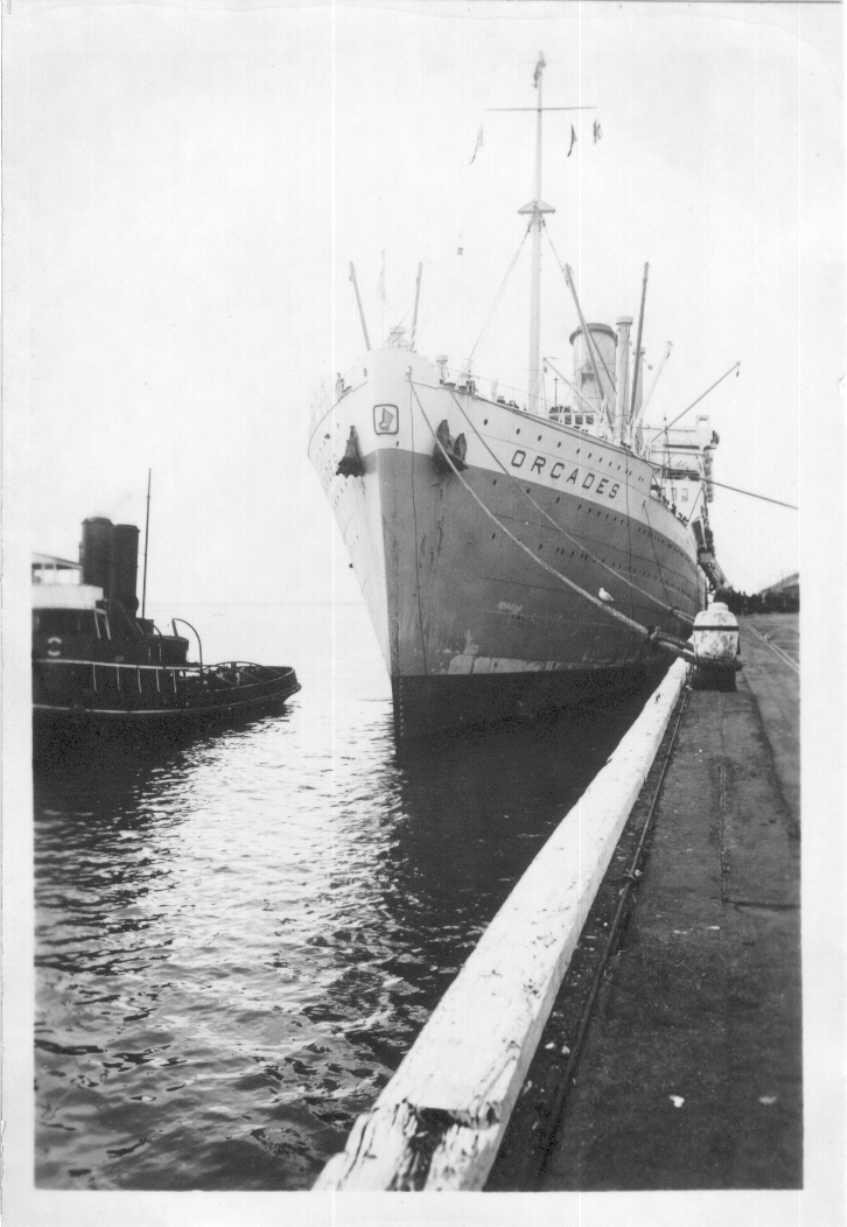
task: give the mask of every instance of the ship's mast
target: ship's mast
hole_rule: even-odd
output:
[[[142,618],[146,617],[146,599],[149,535],[151,480],[152,470],[148,468],[147,490],[146,497],[145,533],[144,544],[143,569],[142,601]]]
[[[541,237],[544,224],[543,214],[555,212],[553,207],[544,203],[541,198],[542,176],[542,150],[543,74],[545,60],[541,52],[535,70],[534,83],[537,90],[536,117],[536,140],[534,186],[534,199],[518,211],[522,214],[530,214],[531,248],[531,268],[530,301],[528,409],[530,413],[537,414],[541,391],[540,316],[541,280]]]
[[[535,187],[534,208],[532,218],[532,256],[529,370],[528,407],[531,413],[536,413],[539,398],[540,364],[540,302],[541,280],[541,229],[544,222],[540,208],[542,165],[542,81],[543,63],[539,66],[537,93]]]
[[[542,200],[542,115],[544,110],[558,111],[595,110],[595,106],[556,106],[544,108],[542,96],[543,71],[546,65],[543,53],[540,51],[533,78],[533,84],[537,91],[537,101],[535,107],[490,107],[488,111],[536,111],[536,141],[534,187],[534,199],[519,209],[518,214],[529,215],[530,219],[528,228],[532,235],[531,262],[528,405],[530,413],[537,413],[541,392],[540,315],[541,279],[541,237],[544,226],[544,214],[556,212],[554,208]]]

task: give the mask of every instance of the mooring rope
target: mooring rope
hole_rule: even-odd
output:
[[[620,623],[643,638],[651,639],[652,635],[651,629],[615,610],[537,556],[532,550],[505,526],[499,518],[489,509],[463,476],[437,435],[419,397],[414,382],[409,378],[412,391],[422,415],[438,447],[453,473],[466,491],[490,520],[539,567],[614,620]]]
[[[539,504],[516,476],[510,472],[484,439],[451,388],[447,389],[470,428],[504,475],[520,488],[521,492],[538,512],[566,539],[594,562],[630,588],[644,596],[662,610],[669,613],[693,625],[693,618],[679,610],[673,605],[664,603],[658,598],[632,581],[627,579],[619,572],[585,548],[584,544],[570,534]],[[666,599],[670,599],[667,589],[662,578]],[[631,567],[631,548],[630,550],[630,569]],[[627,491],[629,483],[625,483]]]
[[[642,505],[644,510],[650,536],[651,547],[659,577],[667,600],[671,599],[664,577],[661,565],[656,548],[653,529],[649,514],[649,510],[646,499],[642,499]]]

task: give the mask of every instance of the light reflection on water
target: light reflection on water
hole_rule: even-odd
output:
[[[222,654],[295,664],[304,686],[283,715],[144,757],[115,753],[36,774],[36,971],[37,1182],[52,1187],[262,1189],[306,1188],[384,1084],[512,885],[618,739],[637,702],[574,723],[570,716],[529,728],[506,728],[395,752],[387,686],[361,609],[350,607],[333,651],[335,616],[325,610],[216,611],[219,630],[250,622],[257,649],[223,648]],[[279,639],[289,644],[288,660],[279,660]]]

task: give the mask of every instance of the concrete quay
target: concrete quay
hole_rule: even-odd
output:
[[[632,827],[640,824],[638,805],[588,918],[486,1188],[561,1191],[737,1189],[798,1189],[803,1183],[801,988],[800,943],[799,674],[797,617],[765,614],[740,620],[743,668],[736,693],[690,690],[655,811],[652,833],[623,934],[602,976],[573,1082],[561,1100],[565,1067],[620,884]]]
[[[676,660],[600,772],[558,826],[510,894],[374,1104],[355,1121],[343,1150],[330,1158],[313,1187],[325,1191],[541,1191],[800,1190],[803,1178],[797,618],[748,618],[741,627],[744,668],[735,691],[687,688],[688,665]]]

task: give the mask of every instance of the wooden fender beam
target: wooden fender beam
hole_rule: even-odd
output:
[[[553,833],[505,901],[371,1110],[357,1118],[343,1152],[330,1158],[314,1187],[319,1190],[474,1190],[483,1188],[594,897],[656,754],[688,673],[688,664],[677,659],[607,763]]]

